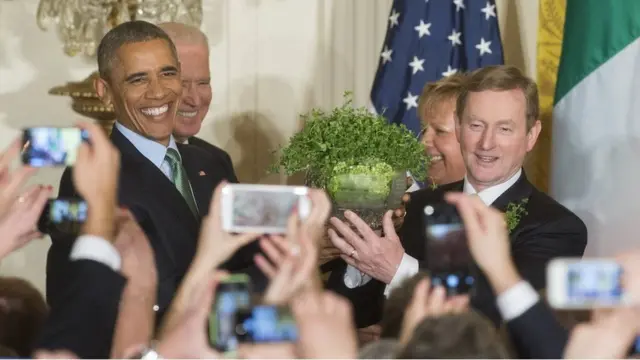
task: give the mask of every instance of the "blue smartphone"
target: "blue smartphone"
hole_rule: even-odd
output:
[[[295,320],[288,308],[282,307],[262,305],[254,307],[247,311],[239,311],[236,315],[236,320],[235,333],[240,343],[269,343],[292,342],[296,341],[298,337],[298,332]]]
[[[78,234],[82,225],[87,220],[88,212],[88,206],[86,202],[79,198],[58,198],[56,199],[50,199],[45,206],[38,222],[38,230],[45,234],[59,233],[74,234]]]
[[[78,148],[81,143],[90,139],[87,131],[72,127],[66,128],[46,127],[31,127],[23,130],[22,163],[32,167],[48,167],[71,166],[75,163]]]

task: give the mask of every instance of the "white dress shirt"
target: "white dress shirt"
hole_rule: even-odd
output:
[[[522,174],[521,169],[505,182],[488,188],[481,191],[477,192],[469,182],[466,175],[464,179],[463,192],[467,194],[477,194],[486,205],[490,205],[516,182]],[[397,270],[390,283],[385,287],[384,294],[387,298],[392,289],[397,287],[406,279],[411,277],[419,272],[419,264],[418,260],[405,253]],[[349,288],[353,288],[365,285],[371,280],[370,276],[361,272],[357,269],[349,265],[344,275],[344,283]]]
[[[71,250],[70,257],[70,261],[79,260],[92,260],[103,264],[109,267],[118,273],[121,268],[121,256],[113,244],[101,237],[93,235],[80,235],[75,241]]]

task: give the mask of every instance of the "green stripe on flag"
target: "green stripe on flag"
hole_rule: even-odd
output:
[[[640,0],[567,0],[566,15],[564,30],[562,51],[554,100],[554,106],[561,99],[575,86],[589,74],[640,36]],[[620,71],[627,71],[627,69],[620,69]]]

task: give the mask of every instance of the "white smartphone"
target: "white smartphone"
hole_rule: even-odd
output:
[[[282,234],[286,233],[288,218],[296,207],[301,220],[305,219],[311,211],[311,203],[308,197],[308,188],[301,186],[244,184],[230,184],[223,187],[221,200],[223,229],[228,232],[241,233]]]
[[[587,309],[613,307],[624,304],[626,300],[621,281],[622,270],[621,266],[611,259],[558,258],[551,261],[547,267],[547,296],[550,306],[559,309]]]

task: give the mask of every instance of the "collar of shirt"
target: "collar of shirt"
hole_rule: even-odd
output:
[[[158,168],[160,169],[165,159],[167,148],[172,148],[178,150],[174,137],[171,134],[169,146],[167,147],[157,142],[144,137],[141,135],[127,128],[118,122],[116,122],[115,127],[135,146],[137,150]]]
[[[477,194],[484,203],[488,206],[490,205],[507,190],[518,180],[522,172],[522,168],[519,171],[506,181],[500,184],[490,187],[479,192],[476,191],[473,187],[468,181],[467,177],[465,174],[463,192],[466,194]]]

